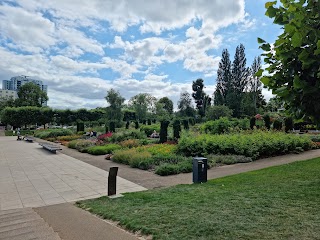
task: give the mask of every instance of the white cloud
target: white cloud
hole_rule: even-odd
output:
[[[53,1],[41,0],[9,0],[0,3],[0,54],[1,58],[0,69],[6,79],[18,75],[24,75],[33,76],[44,81],[49,87],[49,105],[53,107],[66,108],[94,107],[107,105],[103,98],[111,87],[118,89],[127,99],[141,92],[148,92],[159,98],[167,96],[176,102],[181,91],[187,90],[191,91],[191,81],[182,83],[174,82],[171,78],[172,73],[162,69],[159,74],[159,65],[181,64],[185,73],[196,72],[201,76],[210,77],[214,76],[220,59],[214,51],[221,47],[224,41],[223,36],[217,34],[217,30],[232,24],[241,24],[246,28],[250,28],[255,23],[245,14],[244,5],[244,0],[198,0],[194,1],[176,0],[156,0],[152,1],[138,0],[121,0],[113,1],[93,0],[89,1],[83,0],[57,0]],[[212,84],[205,89],[212,95],[213,89]],[[111,74],[103,75],[104,70],[108,70]],[[135,74],[139,74],[140,79],[135,79]],[[94,55],[94,58],[87,58],[88,55]],[[133,25],[136,32],[131,29]]]
[[[10,47],[29,52],[35,53],[39,53],[43,48],[47,48],[55,44],[57,40],[54,37],[55,28],[55,24],[49,20],[45,18],[39,13],[31,13],[21,8],[13,7],[6,5],[0,5],[0,30],[1,28],[0,36],[8,40],[12,40],[13,42]]]

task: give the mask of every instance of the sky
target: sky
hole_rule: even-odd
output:
[[[272,43],[281,32],[279,26],[272,24],[272,20],[265,16],[264,0],[93,0],[0,0],[0,80],[9,80],[12,76],[26,75],[43,81],[48,87],[49,106],[53,108],[71,109],[104,107],[108,105],[104,98],[112,87],[117,90],[127,100],[140,93],[148,93],[158,98],[166,96],[173,100],[175,107],[182,91],[192,92],[192,81],[202,78],[206,87],[205,92],[210,95],[214,92],[216,81],[216,73],[223,49],[228,48],[232,60],[236,46],[242,43],[246,48],[247,66],[251,65],[254,58],[262,53],[257,42],[257,36]],[[265,88],[263,92],[267,100],[273,95]]]

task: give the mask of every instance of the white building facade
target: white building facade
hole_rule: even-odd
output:
[[[43,84],[44,83],[40,80],[36,80],[31,78],[27,76],[15,76],[17,77],[13,77],[9,80],[3,80],[2,83],[2,94],[6,94],[15,95],[15,100],[18,96],[17,97],[17,92],[21,86],[27,83],[31,82],[39,86],[41,90],[47,93],[48,86]],[[41,105],[46,106],[47,106],[47,102],[45,102]],[[15,94],[13,93],[12,92],[12,91],[16,93]],[[5,92],[5,93],[3,92],[4,90]]]

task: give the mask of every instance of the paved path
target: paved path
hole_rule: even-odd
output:
[[[61,153],[54,154],[44,149],[37,143],[29,143],[25,141],[17,141],[15,137],[0,137],[0,210],[4,210],[28,207],[36,207],[80,200],[99,197],[107,194],[107,180],[108,172]],[[117,192],[119,193],[146,190],[145,188],[119,177],[117,179]]]

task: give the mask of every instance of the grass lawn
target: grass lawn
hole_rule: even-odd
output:
[[[205,184],[181,185],[164,189],[159,189],[127,194],[123,198],[111,199],[104,197],[98,199],[82,201],[76,204],[81,207],[104,218],[117,221],[127,229],[153,235],[154,239],[320,239],[320,158],[310,160],[231,176],[209,181]]]

